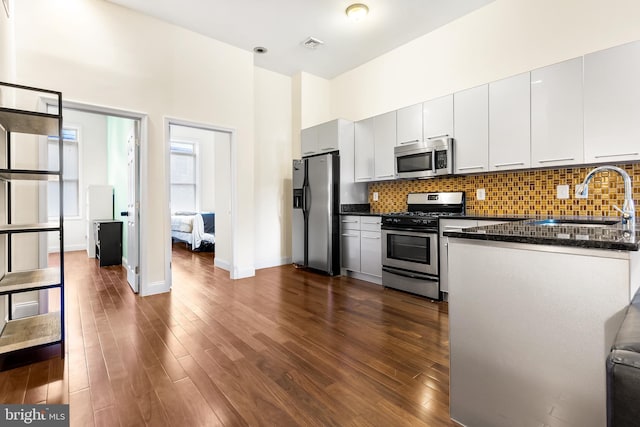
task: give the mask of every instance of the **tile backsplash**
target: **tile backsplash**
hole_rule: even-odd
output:
[[[448,177],[423,180],[407,180],[378,182],[369,184],[369,201],[372,211],[384,213],[407,210],[406,199],[409,192],[462,191],[466,192],[466,208],[468,214],[489,215],[564,215],[619,216],[618,212],[613,209],[613,204],[621,207],[624,199],[624,181],[617,173],[605,171],[595,175],[589,184],[589,195],[587,199],[575,199],[575,185],[581,183],[587,173],[595,167],[577,167],[548,170],[534,170],[492,173],[476,175]],[[633,187],[633,197],[636,202],[640,199],[640,163],[618,165],[632,177]],[[569,184],[569,199],[558,199],[556,186]],[[486,193],[485,200],[476,200],[476,190],[480,188],[484,188]],[[378,192],[379,200],[373,201],[373,192]]]

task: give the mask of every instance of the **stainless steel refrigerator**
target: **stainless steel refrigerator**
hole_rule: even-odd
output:
[[[293,161],[293,174],[292,178],[293,188],[292,240],[292,249],[293,263],[299,266],[306,267],[332,275],[336,275],[340,273],[339,232],[339,156],[336,152]]]

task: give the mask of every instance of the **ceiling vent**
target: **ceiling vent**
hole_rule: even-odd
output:
[[[316,38],[312,37],[308,37],[307,39],[302,42],[303,46],[304,46],[309,49],[315,49],[324,44],[324,42]]]

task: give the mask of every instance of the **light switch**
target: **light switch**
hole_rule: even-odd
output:
[[[378,201],[379,199],[379,193],[377,192],[373,192],[373,201]]]
[[[485,200],[486,194],[484,187],[476,190],[476,199],[480,201]]]
[[[557,199],[568,199],[569,197],[569,185],[557,185]]]

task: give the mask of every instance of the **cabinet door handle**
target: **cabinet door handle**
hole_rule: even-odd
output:
[[[539,163],[547,163],[563,161],[572,161],[576,159],[572,157],[570,158],[564,158],[552,159],[548,159],[538,160]]]
[[[377,178],[390,178],[396,176],[393,174],[388,174],[390,175],[385,175],[377,176]]]
[[[406,141],[398,143],[400,144],[398,145],[403,145],[411,143],[421,142],[420,141],[419,139],[415,139],[415,140]]]
[[[496,167],[503,167],[520,165],[524,165],[526,163],[522,162],[513,162],[509,163],[505,163],[497,164],[493,165]]]
[[[380,237],[373,237],[363,236],[360,238],[367,239],[380,240]]]
[[[342,220],[342,223],[356,223],[359,221],[353,220]]]
[[[304,152],[303,155],[308,154],[312,154],[315,152],[313,151],[306,151],[308,152]]]
[[[321,148],[321,152],[322,151],[337,150],[333,147],[324,147],[326,148]]]
[[[373,178],[371,177],[363,177],[359,178],[356,178],[356,181],[370,180]]]
[[[441,135],[433,136],[426,138],[429,139],[437,139],[449,137],[449,135],[447,134],[443,134]]]
[[[613,157],[632,156],[636,156],[640,154],[637,152],[633,152],[635,153],[626,153],[616,154],[600,155],[596,155],[595,158],[604,158]]]
[[[342,234],[343,237],[358,237],[358,235],[354,234]]]
[[[480,169],[484,169],[484,166],[480,165],[478,166],[474,166],[460,167],[457,169],[461,171],[463,170]]]

